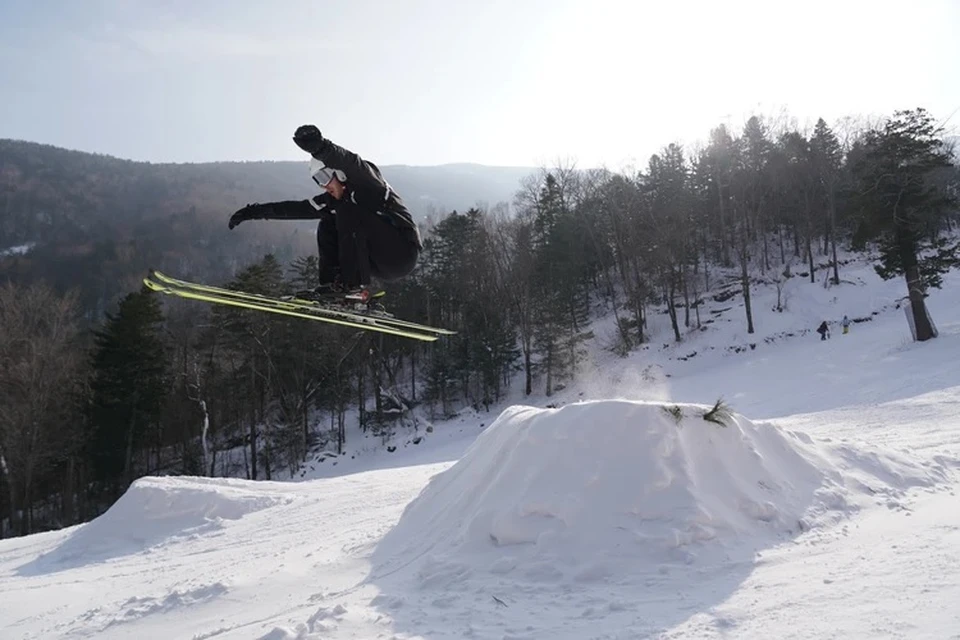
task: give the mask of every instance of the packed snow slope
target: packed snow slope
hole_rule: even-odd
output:
[[[839,288],[792,279],[781,292],[788,310],[776,313],[774,288],[755,290],[757,334],[745,334],[738,300],[720,291],[700,313],[713,321],[674,346],[662,315],[650,319],[657,340],[622,359],[607,351],[611,318],[596,322],[597,344],[580,378],[551,398],[521,398],[489,414],[464,413],[416,441],[401,437],[392,455],[362,444],[342,458],[309,464],[300,483],[175,477],[139,479],[107,513],[83,526],[0,542],[0,638],[101,638],[406,639],[487,638],[501,640],[616,638],[960,638],[960,366],[960,281],[954,273],[928,301],[942,336],[927,344],[911,343],[902,311],[894,306],[903,284],[879,281],[867,266],[850,265]],[[812,331],[822,318],[836,322],[845,313],[862,321],[822,342]],[[710,422],[704,416],[721,395],[735,411]]]
[[[950,489],[948,461],[918,461],[904,455],[842,444],[816,445],[809,436],[733,415],[718,424],[703,419],[710,407],[624,401],[598,401],[569,405],[557,410],[514,407],[504,412],[450,469],[434,477],[374,551],[374,584],[383,592],[374,600],[406,623],[402,627],[426,637],[596,637],[598,617],[613,637],[640,637],[660,633],[687,618],[683,608],[664,614],[660,600],[678,584],[669,577],[678,572],[682,577],[730,569],[711,595],[718,603],[731,594],[752,568],[758,551],[793,541],[800,534],[813,541],[831,527],[848,522],[857,511],[878,503],[897,510],[907,508],[911,486],[933,492]],[[490,617],[475,615],[475,607],[498,602],[507,610]],[[636,600],[659,603],[645,613]]]
[[[940,462],[916,463],[902,456],[873,452],[848,460],[848,447],[815,447],[809,437],[734,415],[715,423],[705,419],[710,407],[622,401],[594,401],[552,410],[518,406],[505,411],[452,468],[434,477],[382,543],[377,553],[385,558],[408,558],[425,554],[454,560],[483,555],[481,566],[490,563],[507,573],[514,570],[537,579],[543,574],[589,582],[612,575],[622,580],[647,567],[683,563],[725,560],[733,547],[748,542],[756,547],[838,520],[862,503],[884,497],[894,503],[909,485],[934,487],[947,476]]]

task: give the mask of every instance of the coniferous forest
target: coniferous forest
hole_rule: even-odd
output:
[[[422,429],[419,416],[444,417],[466,406],[487,410],[513,389],[550,394],[575,375],[595,315],[613,314],[618,330],[605,347],[624,356],[650,341],[680,341],[709,321],[699,313],[705,294],[732,280],[743,303],[743,328],[753,334],[751,288],[795,276],[830,286],[844,278],[837,252],[861,250],[874,257],[878,274],[902,279],[918,341],[936,338],[923,300],[960,259],[954,226],[959,220],[960,175],[948,137],[934,114],[914,108],[873,123],[849,118],[829,126],[823,119],[807,131],[775,119],[752,117],[738,130],[718,125],[697,145],[666,144],[645,166],[626,172],[559,166],[542,168],[524,179],[512,202],[437,214],[420,221],[426,244],[416,272],[388,288],[387,307],[399,317],[455,329],[458,335],[428,344],[291,318],[162,297],[137,285],[150,265],[175,275],[256,293],[274,294],[308,288],[317,280],[317,263],[311,225],[293,230],[266,223],[230,237],[223,212],[259,197],[290,198],[290,192],[251,194],[242,177],[217,183],[185,166],[174,169],[183,179],[159,181],[142,165],[138,179],[113,188],[111,171],[84,171],[92,156],[71,152],[70,166],[52,168],[61,181],[39,178],[50,164],[0,165],[0,231],[10,242],[42,236],[51,243],[23,254],[0,256],[0,538],[85,522],[108,508],[136,478],[154,473],[289,479],[309,457],[341,453],[355,427],[387,442],[394,433]],[[648,319],[654,313],[669,318],[669,334],[650,335]],[[220,218],[205,216],[216,205]]]

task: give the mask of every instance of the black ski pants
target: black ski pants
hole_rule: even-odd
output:
[[[344,285],[350,287],[370,284],[371,276],[386,281],[402,278],[412,271],[419,257],[420,249],[399,224],[395,224],[389,215],[369,211],[357,206],[341,206],[336,213],[324,211],[318,225],[317,234],[321,283],[330,282],[339,274]]]

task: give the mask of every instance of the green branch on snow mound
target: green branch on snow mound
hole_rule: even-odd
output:
[[[703,414],[702,416],[704,420],[710,422],[726,427],[729,420],[732,419],[732,411],[729,406],[724,403],[722,398],[719,398],[711,409]]]

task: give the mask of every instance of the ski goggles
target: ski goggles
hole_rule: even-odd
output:
[[[333,178],[337,178],[341,182],[345,182],[345,174],[338,170],[325,166],[321,167],[317,167],[313,169],[312,177],[321,188],[325,188]]]
[[[333,170],[325,167],[318,170],[313,173],[313,178],[320,187],[325,187],[335,176]]]

